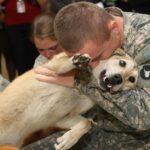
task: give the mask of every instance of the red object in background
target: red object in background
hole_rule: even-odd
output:
[[[6,11],[5,25],[8,26],[20,24],[32,23],[32,22],[36,16],[40,13],[41,9],[39,5],[37,4],[33,4],[28,1],[29,0],[24,0],[25,4],[26,11],[24,12],[26,13],[18,13],[17,10],[17,1],[19,0],[7,0],[6,4],[6,8],[5,13]]]

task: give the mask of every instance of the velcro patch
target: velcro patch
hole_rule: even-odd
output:
[[[150,79],[150,65],[143,65],[143,66],[140,71],[140,75],[143,79],[148,80]]]

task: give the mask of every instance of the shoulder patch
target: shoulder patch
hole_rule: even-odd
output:
[[[148,80],[150,79],[150,64],[148,65],[143,65],[143,66],[140,71],[140,75],[143,79]]]

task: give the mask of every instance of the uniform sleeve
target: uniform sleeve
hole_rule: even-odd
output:
[[[93,81],[86,86],[76,85],[78,89],[82,92],[87,95],[94,101],[102,108],[106,111],[125,124],[130,126],[130,127],[142,130],[150,129],[150,90],[149,88],[145,89],[144,88],[126,91],[124,91],[114,95],[103,93],[97,88],[98,86],[95,81]]]
[[[8,85],[10,83],[7,79],[3,78],[0,74],[0,91],[4,90]]]
[[[48,61],[48,59],[42,55],[39,55],[35,60],[35,62],[33,68],[35,68],[41,65],[42,65]]]

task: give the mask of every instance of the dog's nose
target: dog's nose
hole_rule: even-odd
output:
[[[116,85],[122,83],[122,76],[120,74],[117,74],[113,75],[110,79],[110,81],[112,85]]]
[[[110,84],[113,85],[121,84],[123,80],[121,75],[120,74],[116,74],[112,76],[107,79]]]

